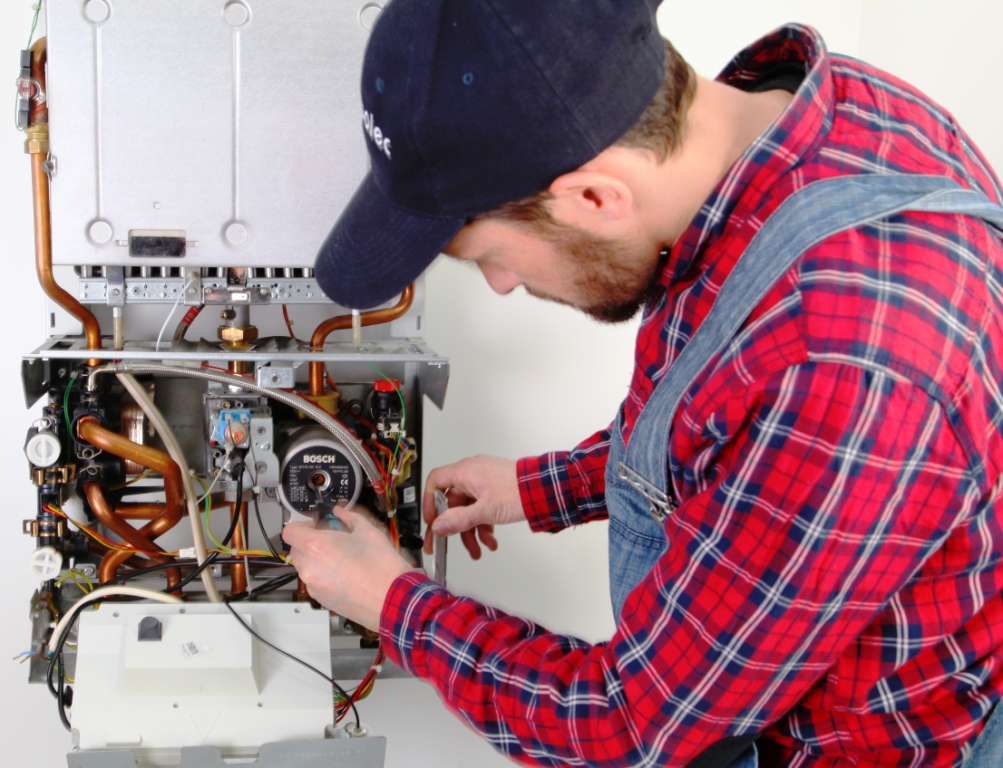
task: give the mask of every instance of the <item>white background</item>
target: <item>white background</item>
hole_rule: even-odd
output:
[[[445,411],[426,410],[425,467],[430,468],[479,452],[515,457],[570,446],[608,423],[628,386],[636,322],[614,328],[598,325],[564,308],[545,305],[518,292],[508,297],[493,296],[474,269],[440,259],[427,280],[427,338],[433,348],[451,358],[452,371]],[[849,0],[836,3],[822,0],[706,0],[685,4],[668,0],[658,15],[662,29],[701,74],[712,76],[743,46],[787,20],[809,23],[821,30],[832,50],[863,58],[914,83],[952,110],[997,168],[1003,169],[1003,110],[999,90],[998,31],[1003,28],[1003,5],[987,0]],[[4,413],[0,459],[5,484],[0,507],[0,540],[5,543],[0,569],[0,765],[63,767],[69,737],[58,722],[53,700],[42,686],[27,686],[24,667],[7,660],[25,648],[29,635],[28,598],[35,587],[25,565],[33,543],[19,533],[21,520],[34,515],[34,496],[21,446],[32,417],[24,407],[19,378],[20,357],[43,340],[43,302],[34,277],[29,165],[11,117],[17,51],[25,44],[31,13],[29,0],[0,0],[0,59],[7,96],[0,98],[0,257],[4,266],[0,292],[0,413]],[[501,550],[474,565],[455,544],[450,563],[452,588],[540,622],[549,628],[597,642],[611,635],[612,623],[606,590],[605,527],[598,524],[552,536],[532,536],[523,526],[500,531]],[[387,766],[416,768],[502,765],[506,763],[444,710],[429,687],[414,681],[382,681],[362,707],[364,720],[389,737]]]

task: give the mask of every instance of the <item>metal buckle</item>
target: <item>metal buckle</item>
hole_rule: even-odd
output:
[[[641,475],[622,462],[618,463],[618,477],[640,493],[649,503],[650,507],[649,512],[658,523],[663,523],[670,513],[677,508],[678,504],[667,494],[649,482]]]

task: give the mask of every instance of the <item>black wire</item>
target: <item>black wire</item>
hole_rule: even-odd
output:
[[[275,577],[261,584],[249,592],[245,592],[239,595],[232,595],[229,599],[230,602],[249,600],[259,596],[276,590],[297,579],[298,575],[294,570],[294,572]]]
[[[103,582],[99,586],[106,586],[119,583],[124,583],[130,580],[175,567],[188,567],[197,565],[194,560],[178,559],[172,562],[157,564],[151,566],[133,570]],[[254,555],[250,561],[256,565],[287,566],[286,562],[260,562],[267,556],[261,555]],[[244,563],[244,558],[217,558],[214,562],[219,565]],[[184,583],[188,583],[190,577],[185,577]],[[179,587],[170,587],[171,592]]]
[[[57,697],[57,706],[60,718],[63,724],[68,731],[73,730],[66,712],[64,695],[65,689],[65,668],[61,652],[58,657],[59,675]]]
[[[222,541],[224,547],[228,546],[239,522],[241,505],[240,500],[243,491],[242,484],[244,465],[242,461],[238,461],[235,467],[231,467],[231,477],[236,470],[236,502],[229,529]],[[175,590],[185,586],[199,576],[207,568],[216,563],[220,553],[215,551],[208,555],[204,561],[190,574],[182,580],[181,584],[172,588]]]
[[[224,548],[228,546],[233,536],[240,521],[240,513],[243,489],[243,482],[244,464],[239,459],[235,466],[231,467],[231,476],[236,478],[235,503],[234,512],[232,516],[230,527],[221,542]]]
[[[263,524],[259,506],[257,493],[253,497],[253,503],[256,519],[261,533],[269,551],[275,559],[281,559],[280,555],[276,551],[267,535]]]
[[[228,600],[222,602],[244,628],[261,643],[312,671],[326,680],[350,703],[355,717],[357,729],[361,729],[361,721],[355,703],[345,689],[332,678],[320,670],[306,662],[279,648],[263,638],[248,625],[231,606]]]

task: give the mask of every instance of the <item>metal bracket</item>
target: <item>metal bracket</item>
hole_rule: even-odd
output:
[[[54,484],[68,484],[72,482],[76,479],[76,464],[44,468],[32,468],[31,473],[32,482],[36,486],[40,486]]]
[[[208,305],[238,305],[242,304],[255,305],[271,304],[271,291],[266,287],[220,286],[216,287],[204,287],[203,292],[203,304]]]
[[[256,384],[261,387],[281,389],[291,389],[295,387],[295,376],[293,367],[270,366],[257,367],[255,371],[256,380]]]
[[[182,301],[185,306],[194,306],[202,304],[202,290],[201,269],[190,269],[185,271],[184,285],[188,286],[185,290]]]
[[[39,521],[33,519],[23,520],[23,534],[35,538],[39,538],[40,534],[40,525]],[[55,522],[56,530],[54,534],[47,533],[46,535],[54,535],[58,537],[63,537],[66,532],[66,528],[65,521],[60,520]]]
[[[105,268],[105,278],[107,282],[107,289],[106,293],[108,306],[124,306],[126,300],[125,271],[124,267],[109,266]]]

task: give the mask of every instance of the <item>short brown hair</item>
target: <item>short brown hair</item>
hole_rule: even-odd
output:
[[[686,116],[696,91],[696,73],[668,40],[664,40],[665,72],[662,82],[649,105],[630,129],[612,145],[652,152],[661,163],[681,146],[686,128]],[[469,222],[492,218],[531,225],[545,233],[559,228],[545,203],[554,196],[547,189],[529,196],[503,204],[487,212],[470,217]]]

